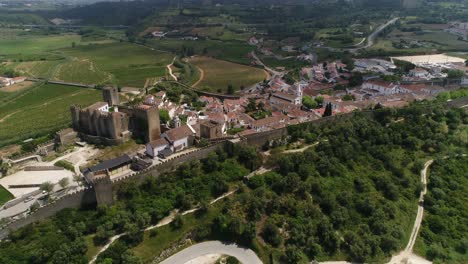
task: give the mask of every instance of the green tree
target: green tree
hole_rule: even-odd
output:
[[[262,232],[262,237],[263,237],[265,241],[274,246],[277,247],[282,243],[283,239],[280,233],[278,228],[272,222],[268,221],[265,225]]]
[[[324,117],[332,116],[332,104],[330,103],[328,103],[325,108],[325,110],[323,116]]]
[[[59,182],[59,186],[62,188],[66,188],[69,184],[69,178],[65,177],[66,178],[62,178]]]
[[[302,103],[305,107],[309,109],[313,109],[317,108],[318,104],[317,101],[313,100],[310,96],[305,95],[304,97],[303,95]]]
[[[161,124],[167,124],[170,120],[169,112],[165,109],[159,109],[159,113],[160,121]]]
[[[456,79],[460,78],[464,76],[464,72],[460,70],[450,70],[446,73],[448,74],[448,78],[451,79]]]
[[[295,246],[287,246],[285,250],[285,254],[283,258],[286,263],[295,264],[304,264],[308,263],[308,260],[304,253],[297,247]]]
[[[51,182],[47,181],[49,182],[45,182],[40,185],[40,190],[45,191],[47,194],[48,196],[52,191],[54,186]]]
[[[171,223],[170,226],[174,229],[180,229],[184,224],[184,222],[181,215],[179,214],[177,214],[174,219]]]
[[[324,101],[324,97],[322,96],[317,96],[316,95],[315,100],[319,106],[323,105]]]
[[[227,91],[228,94],[234,94],[235,91],[233,85],[232,84],[228,84]]]

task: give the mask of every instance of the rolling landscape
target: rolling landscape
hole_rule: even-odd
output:
[[[468,263],[468,152],[468,0],[257,0],[176,0],[107,1],[97,0],[0,0],[0,263],[109,264],[237,264],[323,264],[380,263],[391,264]]]

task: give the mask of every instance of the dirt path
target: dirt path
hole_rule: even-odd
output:
[[[432,263],[424,259],[413,254],[413,248],[422,222],[424,211],[423,203],[425,194],[427,193],[427,171],[429,167],[433,162],[433,160],[430,160],[425,163],[423,170],[421,172],[421,182],[423,183],[424,187],[420,194],[418,207],[417,214],[409,241],[407,245],[404,250],[397,255],[392,257],[392,258],[388,264],[414,263]]]
[[[423,183],[424,187],[420,194],[418,207],[417,214],[411,234],[410,238],[407,245],[404,250],[397,255],[392,257],[390,261],[386,264],[428,264],[432,263],[432,262],[414,254],[413,253],[413,248],[422,222],[424,210],[423,203],[425,194],[427,193],[427,171],[430,166],[434,160],[430,160],[425,163],[424,167],[421,171],[421,182]],[[350,262],[342,261],[329,261],[325,262],[320,262],[320,264],[350,264]]]
[[[310,145],[309,145],[299,149],[295,149],[283,151],[283,153],[287,154],[296,153],[304,152],[306,150],[312,147],[316,146],[321,142],[317,142]]]
[[[177,216],[178,212],[177,210],[173,210],[169,215],[158,222],[157,224],[144,229],[144,231],[148,231],[154,229],[170,224],[175,218]],[[107,244],[99,250],[89,263],[90,264],[94,263],[99,255],[106,250],[107,250],[112,243],[117,240],[121,237],[125,235],[127,233],[121,233],[123,234],[116,235],[110,238]],[[213,200],[209,203],[211,205],[233,194],[237,191],[237,190],[237,189],[224,194],[217,198]],[[201,209],[197,207],[183,212],[180,214],[183,215],[191,214]]]
[[[5,120],[17,113],[21,111],[18,111],[20,110],[16,111],[7,115],[1,119],[0,118],[0,123],[4,122]]]
[[[177,57],[174,57],[173,62],[172,60],[171,64],[169,64],[168,63],[167,68],[169,72],[169,75],[176,81],[178,81],[178,79],[173,73],[172,68],[173,64],[175,61]]]
[[[198,81],[191,86],[193,88],[194,88],[200,84],[204,79],[205,77],[205,73],[203,69],[197,66],[196,66],[200,72],[200,77]]]

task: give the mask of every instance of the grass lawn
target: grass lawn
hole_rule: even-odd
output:
[[[0,93],[0,146],[14,143],[27,138],[41,136],[56,131],[69,125],[71,119],[69,109],[71,104],[88,105],[100,99],[100,94],[98,90],[80,88],[60,85],[45,84],[32,87],[17,93],[10,93],[7,95]]]
[[[6,190],[3,186],[0,186],[0,207],[8,201],[14,198],[12,194]]]
[[[161,227],[157,229],[157,235],[153,237],[150,236],[151,231],[145,232],[143,242],[131,249],[134,254],[142,259],[144,263],[149,263],[156,257],[160,255],[162,251],[170,247],[174,243],[182,239],[197,227],[209,224],[219,213],[222,207],[222,201],[221,201],[211,207],[206,214],[199,216],[195,214],[190,214],[182,217],[184,224],[180,229],[174,229],[168,225]]]
[[[263,80],[267,78],[267,74],[261,69],[211,58],[207,57],[195,57],[190,60],[190,62],[200,68],[204,73],[201,81],[195,87],[199,89],[212,92],[221,92],[226,93],[229,84],[233,85],[234,88],[237,92],[241,86],[247,87]]]

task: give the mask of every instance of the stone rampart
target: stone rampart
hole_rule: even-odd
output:
[[[6,224],[6,225],[0,227],[0,239],[5,239],[10,232],[18,229],[34,222],[39,221],[54,215],[58,212],[66,208],[79,208],[83,206],[95,204],[96,200],[93,188],[85,188],[78,191],[73,192],[61,197],[46,205],[37,209],[36,211],[29,215],[25,217]]]

